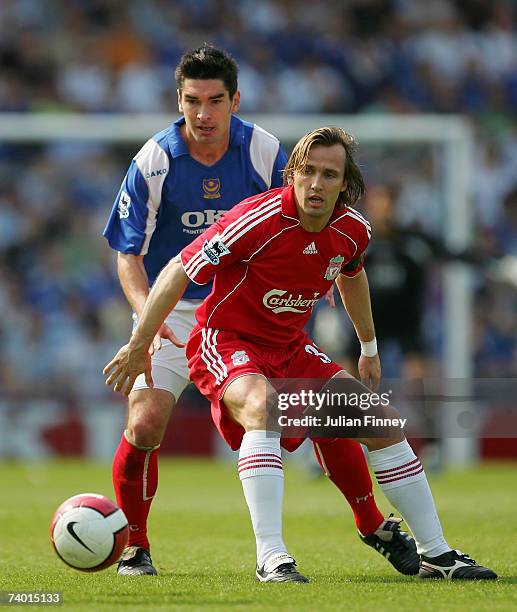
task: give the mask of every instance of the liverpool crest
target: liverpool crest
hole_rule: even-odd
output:
[[[244,365],[245,363],[249,362],[249,358],[245,350],[240,350],[234,352],[231,357],[234,365],[236,366],[240,365]]]
[[[345,258],[339,255],[330,259],[329,264],[323,277],[327,280],[335,280],[339,274]]]

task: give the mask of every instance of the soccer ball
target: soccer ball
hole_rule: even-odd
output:
[[[92,572],[107,568],[118,560],[128,541],[129,530],[127,518],[121,509],[109,499],[101,495],[90,493],[85,493],[73,496],[62,503],[56,511],[52,520],[50,530],[50,539],[57,554],[63,562],[77,570]]]

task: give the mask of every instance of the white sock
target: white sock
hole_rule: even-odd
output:
[[[266,566],[266,571],[271,571],[280,564],[293,560],[287,553],[282,537],[282,512],[284,479],[280,445],[280,435],[275,433],[262,430],[255,430],[244,434],[239,454],[238,469],[245,497],[250,513],[257,546],[257,563],[259,567]]]
[[[418,553],[430,557],[434,557],[450,550],[444,538],[439,518],[437,514],[432,494],[421,464],[406,440],[386,448],[369,452],[369,460],[379,485],[392,505],[400,512],[409,526],[415,538]]]

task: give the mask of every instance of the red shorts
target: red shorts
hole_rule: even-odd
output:
[[[249,374],[260,374],[269,379],[321,379],[327,381],[344,369],[322,352],[303,331],[291,344],[281,348],[266,347],[249,342],[235,333],[208,328],[200,328],[197,324],[192,331],[186,349],[190,379],[211,402],[211,412],[214,423],[223,438],[234,451],[240,447],[245,431],[242,426],[231,419],[221,398],[230,383],[241,376]],[[304,438],[284,438],[281,445],[289,451],[294,450],[303,442]]]

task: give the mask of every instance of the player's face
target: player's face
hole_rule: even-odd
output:
[[[340,193],[346,189],[346,183],[344,179],[344,172],[346,155],[344,147],[340,144],[335,144],[331,146],[314,145],[310,148],[306,165],[304,169],[295,172],[292,180],[300,219],[302,226],[310,231],[320,231],[325,226],[332,214]]]
[[[178,90],[178,104],[180,112],[184,114],[188,138],[192,138],[196,143],[210,145],[217,144],[228,139],[229,134],[231,114],[239,109],[240,95],[238,91],[231,100],[223,81],[219,79],[184,79],[182,91]]]

